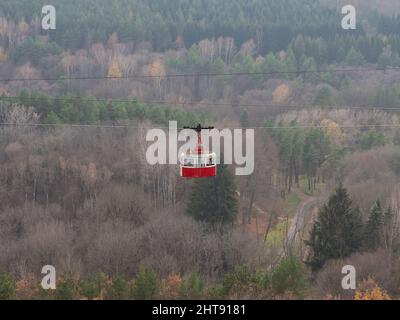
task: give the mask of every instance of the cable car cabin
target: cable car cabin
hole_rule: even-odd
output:
[[[201,138],[201,130],[206,129],[214,129],[211,127],[203,128],[200,124],[194,128],[184,127],[184,129],[191,129],[196,131],[198,138],[198,142],[195,150],[190,152],[181,154],[180,164],[181,162],[180,171],[180,176],[187,178],[200,178],[215,177],[217,172],[216,158],[216,154],[205,151],[203,149]]]
[[[198,178],[215,177],[217,172],[216,163],[216,157],[215,153],[203,153],[199,154],[193,153],[182,154],[181,169],[181,176],[187,178]]]

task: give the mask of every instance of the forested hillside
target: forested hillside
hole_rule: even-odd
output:
[[[257,0],[245,1],[237,1],[207,0],[194,2],[186,0],[163,1],[117,0],[63,1],[57,0],[52,3],[59,10],[58,31],[51,34],[51,39],[63,48],[76,49],[87,47],[91,42],[105,42],[111,33],[117,32],[123,42],[130,41],[134,42],[149,41],[155,50],[164,50],[178,45],[182,39],[187,47],[205,38],[218,37],[233,37],[239,46],[259,32],[260,50],[261,54],[286,48],[289,42],[298,34],[327,37],[341,33],[341,29],[336,22],[338,14],[332,10],[326,10],[317,1],[309,0],[282,1],[272,0],[265,6],[265,2]],[[7,0],[2,2],[0,9],[3,15],[17,21],[23,19],[28,23],[37,20],[44,2],[39,0],[29,1],[23,0],[16,2]]]
[[[341,1],[287,0],[52,0],[57,12],[56,30],[41,30],[41,9],[47,0],[1,0],[0,5],[0,299],[383,299],[398,298],[400,294],[400,47],[400,9],[393,0],[353,2],[357,10],[357,30],[342,29]],[[146,159],[146,131],[151,128],[166,128],[172,119],[180,126],[212,125],[219,129],[255,129],[254,174],[236,177],[233,165],[218,165],[217,178],[185,180],[180,175],[179,165],[150,165]],[[41,290],[41,266],[51,264],[57,268],[57,290]],[[347,263],[357,268],[357,289],[344,291],[341,285],[341,267]]]
[[[41,1],[5,1],[0,4],[1,19],[0,38],[0,75],[5,79],[20,79],[20,81],[1,81],[0,93],[10,96],[18,95],[21,90],[39,92],[54,96],[75,93],[103,98],[130,98],[142,101],[161,101],[176,104],[197,106],[203,99],[215,102],[220,101],[233,105],[254,103],[291,104],[295,101],[300,104],[337,105],[355,104],[388,107],[397,101],[396,86],[392,83],[398,80],[398,72],[370,73],[366,77],[374,79],[366,85],[359,73],[338,72],[334,69],[359,68],[395,68],[400,66],[400,43],[398,18],[384,16],[379,13],[361,16],[356,30],[343,30],[340,25],[341,13],[333,8],[329,9],[315,1],[269,1],[267,5],[258,1],[216,1],[193,2],[187,1],[105,1],[101,3],[97,1],[56,1],[57,13],[57,29],[49,32],[41,32],[40,23]],[[242,76],[208,77],[195,75],[206,73],[243,74]],[[280,89],[275,79],[284,79],[288,89]],[[390,93],[379,86],[390,82]],[[194,76],[176,77],[170,75],[188,73]],[[49,110],[43,114],[38,110],[42,119],[46,120]],[[78,117],[80,122],[94,119]],[[103,78],[110,78],[111,86]],[[51,110],[59,117],[59,110]],[[364,26],[373,32],[364,32]]]

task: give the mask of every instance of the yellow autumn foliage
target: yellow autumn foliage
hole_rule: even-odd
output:
[[[331,139],[331,140],[336,141],[341,138],[342,138],[342,131],[337,123],[329,119],[326,119],[326,118],[320,121],[322,122],[320,123],[321,127],[323,127],[326,133]]]
[[[359,286],[359,287],[355,294],[354,299],[355,300],[391,300],[390,296],[382,289],[381,289],[372,277],[368,277],[368,279],[363,281]]]
[[[108,70],[108,77],[117,78],[122,78],[123,74],[120,68],[118,61],[115,59],[113,59],[110,64]]]
[[[280,103],[284,102],[289,98],[290,94],[290,90],[289,86],[285,84],[280,84],[273,92],[273,100],[272,98],[273,103]]]
[[[165,77],[166,73],[165,67],[163,61],[162,63],[161,59],[157,58],[148,66],[148,75],[152,76],[153,77],[158,77],[162,78]]]
[[[258,56],[255,60],[255,63],[259,65],[261,65],[264,61],[265,60],[262,56]]]
[[[327,294],[324,298],[324,300],[341,300],[341,297],[337,295],[333,295],[329,293],[330,294]]]

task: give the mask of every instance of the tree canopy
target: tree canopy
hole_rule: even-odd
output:
[[[363,237],[363,227],[360,210],[357,208],[352,207],[352,201],[347,191],[343,186],[339,186],[334,193],[329,199],[328,203],[323,206],[319,213],[318,218],[313,227],[310,234],[310,240],[306,241],[313,251],[313,255],[309,263],[313,270],[317,270],[324,266],[327,261],[331,259],[337,259],[347,257],[361,248]]]

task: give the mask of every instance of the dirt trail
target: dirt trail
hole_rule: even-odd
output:
[[[282,251],[280,256],[285,253],[286,248],[290,248],[292,245],[296,235],[298,231],[302,228],[304,221],[305,216],[307,212],[307,209],[318,200],[318,197],[310,197],[301,203],[299,207],[297,208],[296,213],[293,219],[292,220],[290,227],[287,233],[285,244],[284,248],[282,248]]]
[[[287,253],[287,252],[292,246],[297,234],[302,228],[304,223],[305,217],[309,209],[324,199],[324,196],[309,196],[299,205],[294,216],[291,220],[290,227],[286,235],[285,244],[279,253],[279,259],[282,259]],[[251,223],[245,225],[247,230],[256,234],[260,236],[264,236],[265,231],[268,226],[267,220],[268,212],[263,209],[254,202],[253,208],[256,212],[258,219],[253,216],[251,218]],[[237,196],[240,197],[240,192],[236,191]],[[261,218],[265,217],[265,219]]]
[[[315,196],[309,197],[301,203],[297,209],[294,217],[292,221],[286,237],[285,244],[281,250],[279,254],[279,259],[284,258],[290,250],[292,246],[297,234],[303,227],[306,215],[309,209],[319,203],[326,197],[321,195],[319,196]]]

